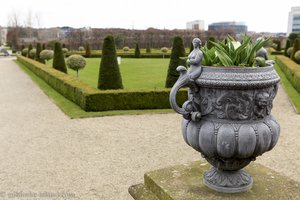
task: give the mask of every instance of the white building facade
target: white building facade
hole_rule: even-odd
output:
[[[191,30],[200,30],[204,31],[204,21],[202,20],[194,20],[196,21],[187,22],[186,25],[186,29]]]
[[[297,32],[300,33],[300,7],[292,7],[290,13],[289,11],[288,26],[287,35],[288,35],[293,32]]]

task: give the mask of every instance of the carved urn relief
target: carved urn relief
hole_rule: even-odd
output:
[[[272,103],[277,93],[279,78],[273,66],[261,67],[202,67],[201,73],[197,79],[192,80],[186,68],[180,65],[177,69],[180,73],[180,77],[172,88],[170,95],[170,101],[172,108],[183,116],[182,125],[182,131],[185,142],[200,153],[213,167],[204,174],[203,181],[210,188],[220,192],[233,193],[246,191],[251,189],[253,182],[252,177],[242,169],[257,157],[267,151],[271,150],[276,144],[279,137],[280,129],[279,125],[271,114]],[[180,108],[176,102],[176,94],[179,89],[188,86],[189,88],[188,100]]]

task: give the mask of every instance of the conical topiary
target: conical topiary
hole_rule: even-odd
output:
[[[177,36],[173,39],[173,43],[172,48],[170,61],[168,71],[165,87],[167,88],[171,88],[177,80],[179,76],[179,72],[176,71],[176,68],[181,65],[183,66],[187,65],[186,64],[185,60],[179,58],[181,57],[185,57],[185,49],[184,47],[182,38],[179,36]]]
[[[29,44],[28,50],[27,57],[31,58],[30,54],[29,53],[33,48],[32,44]]]
[[[43,63],[45,62],[41,59],[40,58],[40,52],[42,51],[42,47],[40,43],[37,43],[36,49],[36,53],[35,60],[37,60],[39,62]]]
[[[287,51],[291,46],[291,44],[289,38],[286,42],[284,53],[285,56],[289,57]]]
[[[135,52],[134,56],[135,54],[135,58],[140,58],[141,56],[140,49],[138,43],[136,43]]]
[[[61,45],[59,42],[55,42],[54,48],[53,65],[52,64],[53,68],[54,68],[62,72],[67,73],[67,70],[64,58],[64,55],[62,50]]]
[[[151,53],[151,50],[150,43],[147,43],[146,49],[146,53]]]
[[[86,43],[85,49],[86,53],[85,51],[85,57],[87,57],[87,58],[91,56],[91,52],[89,43]]]
[[[121,76],[117,60],[117,58],[114,39],[113,36],[107,36],[104,40],[102,51],[102,55],[99,72],[98,85],[98,89],[106,90],[107,89],[123,89],[122,79]]]
[[[294,41],[293,50],[290,58],[294,61],[296,62],[295,54],[299,49],[300,51],[300,39],[295,39]]]

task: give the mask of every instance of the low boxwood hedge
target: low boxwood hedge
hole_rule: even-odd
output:
[[[161,109],[170,108],[169,97],[170,89],[154,90],[133,91],[123,90],[98,90],[82,82],[75,77],[58,71],[53,68],[23,56],[18,56],[17,58],[22,64],[33,72],[61,94],[78,105],[86,111],[95,111],[118,110],[154,109]],[[187,98],[187,90],[181,90],[177,95],[178,100],[176,101],[181,105]]]
[[[295,89],[300,93],[300,65],[296,63],[292,60],[289,58],[285,56],[278,55],[275,60],[278,65],[284,73]]]

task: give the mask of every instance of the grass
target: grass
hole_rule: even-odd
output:
[[[169,59],[143,59],[125,58],[121,60],[120,69],[123,81],[124,89],[128,90],[143,89],[155,89],[164,88],[168,69]],[[87,63],[86,67],[79,71],[79,79],[84,82],[97,89],[99,69],[101,58],[86,58]],[[76,77],[76,72],[68,68],[68,73]],[[47,65],[52,66],[52,61],[49,61]]]
[[[174,111],[170,109],[164,109],[142,110],[116,110],[112,111],[92,112],[86,112],[74,103],[70,101],[63,96],[55,90],[40,78],[37,76],[31,71],[19,62],[15,61],[19,66],[40,88],[66,115],[73,119],[76,118],[97,117],[107,116],[120,115],[127,115],[131,114],[134,115],[150,113],[150,114],[159,113],[169,113]]]

